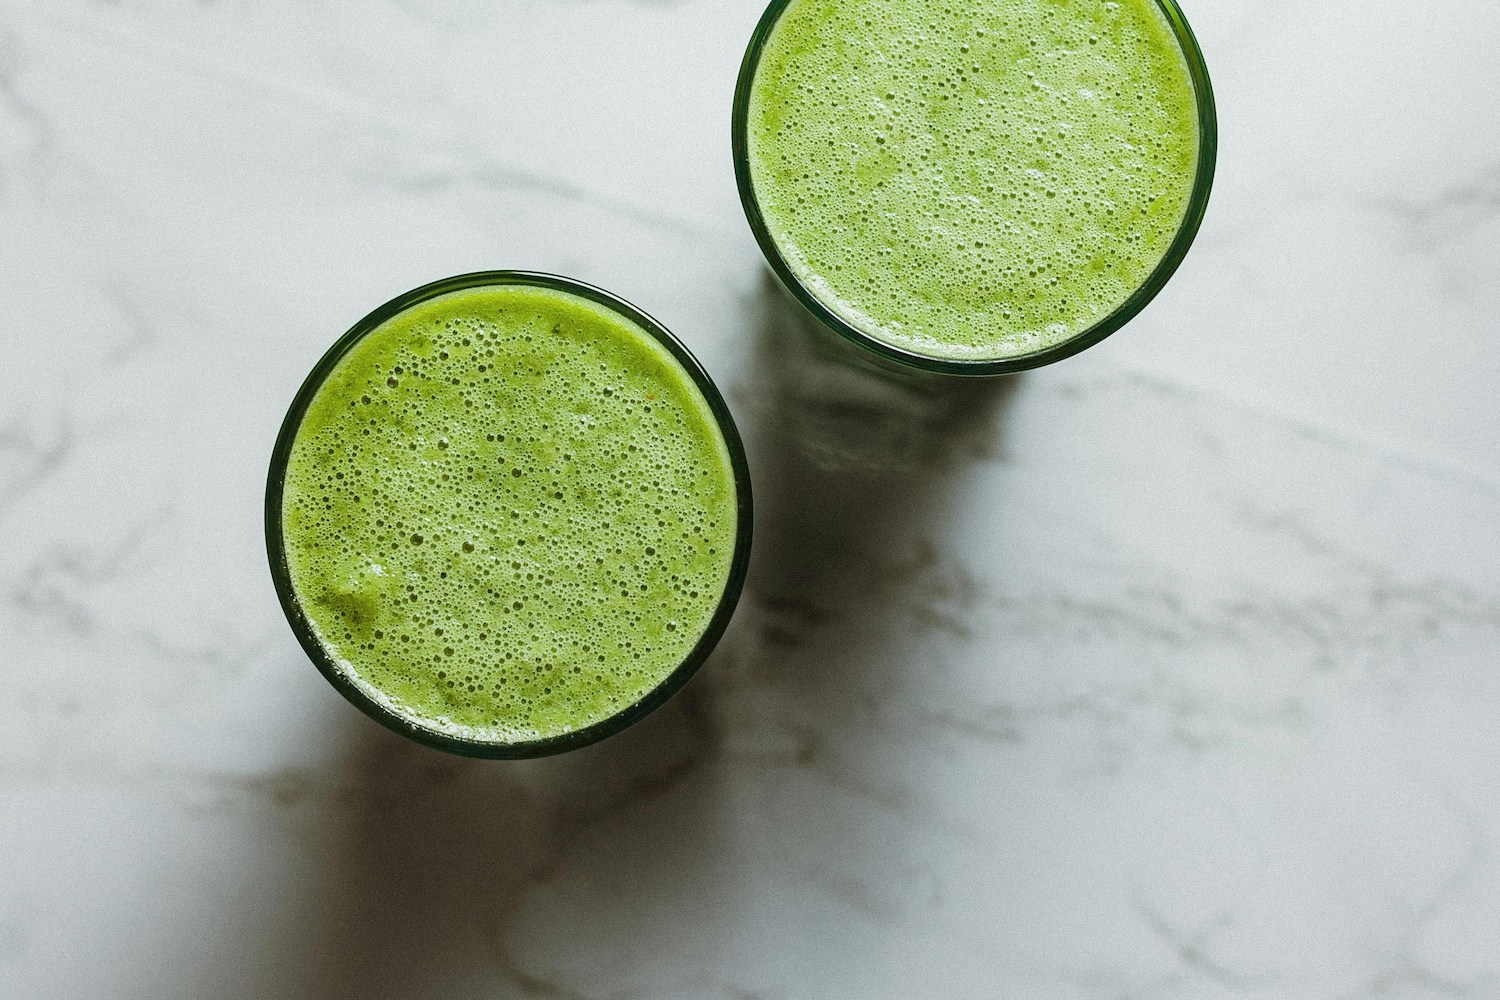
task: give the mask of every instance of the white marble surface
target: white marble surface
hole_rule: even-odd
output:
[[[511,997],[565,1000],[1009,997],[1040,999],[1500,997],[1500,23],[1491,0],[1424,6],[1344,0],[1194,0],[1188,5],[1217,84],[1223,126],[1219,181],[1201,239],[1167,292],[1124,332],[1080,357],[987,391],[929,392],[862,377],[821,358],[771,293],[733,191],[727,124],[733,77],[760,0],[0,0],[0,889],[0,996],[7,998]],[[499,265],[561,271],[608,287],[661,317],[717,374],[746,436],[757,480],[757,553],[748,591],[721,651],[672,705],[626,735],[563,758],[520,764],[466,762],[402,743],[347,706],[308,665],[279,613],[264,564],[260,494],[283,408],[315,359],[352,320],[399,291],[446,274]]]

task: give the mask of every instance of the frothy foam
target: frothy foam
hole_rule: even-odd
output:
[[[727,448],[708,405],[681,365],[648,334],[623,316],[575,295],[529,286],[502,286],[451,293],[417,305],[372,331],[346,355],[313,399],[294,442],[282,495],[285,546],[294,589],[323,644],[354,681],[387,707],[432,730],[493,742],[525,742],[581,729],[634,705],[683,661],[709,623],[725,587],[735,543],[736,497]]]
[[[1163,258],[1183,222],[1199,156],[1195,94],[1180,44],[1153,0],[1071,3],[1050,0],[992,0],[976,5],[902,0],[792,0],[766,41],[750,95],[747,136],[752,187],[771,236],[799,280],[829,309],[874,338],[929,357],[975,360],[1024,355],[1067,340],[1105,318],[1141,286]]]

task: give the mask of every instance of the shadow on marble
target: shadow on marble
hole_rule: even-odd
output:
[[[515,963],[507,949],[514,909],[526,896],[546,891],[577,839],[667,792],[712,749],[701,690],[691,688],[633,728],[602,743],[555,758],[518,762],[471,760],[444,754],[409,742],[348,711],[348,729],[331,731],[324,738],[349,741],[329,786],[269,789],[277,804],[306,823],[295,843],[292,871],[315,872],[306,884],[285,886],[286,905],[267,941],[297,941],[293,948],[267,946],[265,982],[273,994],[286,997],[362,996],[366,998],[511,994],[568,997]],[[648,854],[675,874],[670,880],[651,870],[636,873],[665,905],[676,905],[662,893],[680,887],[684,905],[693,885],[712,876],[713,858],[700,848],[718,839],[694,824],[711,813],[702,799],[713,789],[701,789],[691,808],[673,811],[671,830],[641,819],[624,823],[624,836],[649,846]],[[585,948],[564,921],[545,930],[562,948]],[[268,994],[253,984],[221,983],[225,998]]]
[[[1004,414],[1024,376],[966,380],[880,366],[871,355],[820,326],[766,274],[759,297],[760,329],[750,380],[734,394],[748,415],[757,502],[757,536],[749,588],[753,601],[770,616],[771,644],[794,648],[822,623],[859,611],[868,613],[895,590],[917,586],[935,558],[934,537],[948,534],[940,524],[945,500],[971,462],[1005,460]]]

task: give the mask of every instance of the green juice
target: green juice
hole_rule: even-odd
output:
[[[450,292],[409,307],[369,332],[346,353],[312,398],[293,441],[281,492],[285,561],[298,604],[335,667],[375,702],[423,729],[465,740],[518,745],[577,732],[634,706],[683,663],[708,628],[724,594],[737,544],[737,485],[724,434],[703,394],[679,360],[631,319],[588,298],[548,288],[517,283]]]
[[[798,282],[838,317],[872,338],[924,357],[972,361],[1019,357],[1060,344],[1102,321],[1144,285],[1176,239],[1193,193],[1200,143],[1195,89],[1182,46],[1154,0],[996,0],[951,4],[920,0],[790,0],[765,42],[750,90],[745,136],[751,185],[768,233]]]

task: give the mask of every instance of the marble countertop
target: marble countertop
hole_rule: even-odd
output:
[[[1488,0],[1424,8],[1343,0],[1192,0],[1187,6],[1215,78],[1222,125],[1218,183],[1199,242],[1165,293],[1126,330],[1075,359],[987,387],[900,385],[843,367],[778,299],[738,207],[728,152],[729,96],[760,0],[0,0],[0,925],[0,995],[9,998],[525,998],[570,1000],[1014,997],[1034,1000],[1500,998],[1500,76],[1500,22]],[[345,704],[307,662],[278,610],[264,562],[261,495],[271,443],[295,387],[335,336],[376,304],[432,278],[492,266],[558,271],[607,287],[655,314],[697,352],[725,390],[748,444],[757,490],[756,554],[746,594],[721,649],[682,695],[634,730],[581,752],[526,764],[459,760],[401,742]]]

